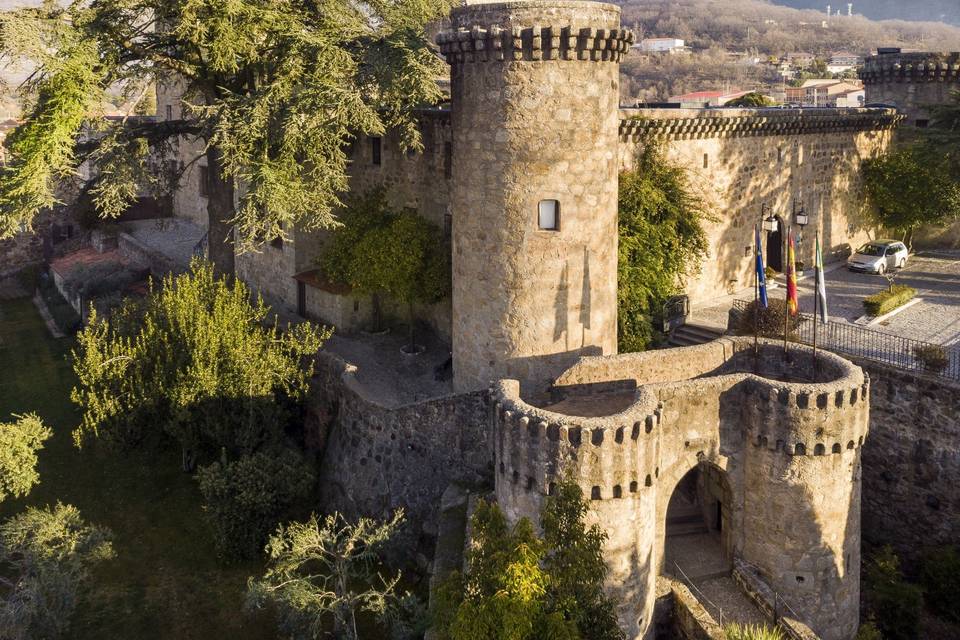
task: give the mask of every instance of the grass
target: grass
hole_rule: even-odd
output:
[[[223,566],[215,556],[211,534],[202,521],[199,494],[191,477],[179,472],[179,454],[112,453],[91,445],[80,451],[74,446],[71,433],[79,417],[68,396],[74,380],[67,358],[73,339],[51,339],[30,299],[0,300],[0,419],[7,419],[11,413],[38,412],[55,434],[40,453],[40,483],[25,500],[7,502],[0,507],[0,516],[6,517],[29,504],[69,503],[78,507],[86,519],[112,529],[117,558],[96,571],[93,601],[80,609],[69,634],[70,640],[209,640],[214,639],[255,640],[276,638],[275,622],[269,614],[250,616],[241,612],[247,577],[260,572],[261,563],[253,562]]]

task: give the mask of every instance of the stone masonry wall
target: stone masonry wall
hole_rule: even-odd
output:
[[[960,403],[960,384],[865,361],[858,361],[870,373],[872,384],[871,436],[863,452],[863,538],[871,544],[891,544],[911,571],[916,569],[916,562],[925,547],[960,543]]]
[[[785,110],[767,111],[728,109],[712,111],[672,110],[624,110],[619,161],[624,169],[632,167],[636,153],[652,139],[661,143],[667,159],[687,168],[691,183],[716,219],[706,225],[711,255],[703,261],[700,273],[689,279],[686,289],[693,305],[752,285],[754,226],[760,222],[763,203],[767,205],[766,215],[774,214],[791,225],[793,208],[803,206],[810,222],[804,230],[794,225],[794,232],[802,232],[797,258],[809,265],[813,260],[815,230],[820,229],[826,262],[842,259],[872,235],[861,214],[859,167],[863,160],[881,152],[890,144],[895,116],[874,110]],[[629,117],[639,117],[641,127],[629,122]]]
[[[320,352],[310,404],[311,411],[318,420],[328,426],[320,472],[325,505],[352,516],[362,515],[383,518],[402,506],[414,532],[435,533],[441,495],[449,484],[484,485],[490,482],[489,410],[485,391],[448,396],[400,407],[387,407],[355,380],[352,367],[333,355]]]
[[[809,382],[812,362],[808,349],[792,348],[789,360],[776,345],[765,345],[755,361],[750,340],[722,339],[709,345],[612,357],[609,370],[600,365],[605,358],[587,358],[562,378],[574,395],[541,409],[521,400],[517,381],[499,381],[495,391],[496,496],[509,518],[535,517],[556,479],[571,470],[590,501],[590,519],[603,525],[610,536],[605,553],[609,588],[628,638],[644,637],[652,622],[656,576],[664,570],[664,525],[670,498],[681,479],[692,469],[705,464],[725,487],[723,548],[758,567],[765,581],[778,591],[814,630],[829,640],[850,640],[857,630],[859,605],[859,563],[860,455],[867,429],[869,385],[860,369],[833,355],[821,355],[818,377]],[[589,394],[591,386],[601,394],[612,388],[623,394],[638,371],[645,383],[635,388],[633,403],[615,414],[577,413],[578,402],[603,399]],[[698,372],[697,379],[677,380],[676,371]],[[722,360],[711,372],[702,368]]]

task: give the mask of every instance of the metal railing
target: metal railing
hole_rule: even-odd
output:
[[[852,324],[830,321],[817,324],[817,347],[841,354],[867,359],[893,366],[909,371],[918,371],[954,380],[960,380],[960,349],[908,338],[873,330]],[[791,341],[812,345],[814,328],[813,315],[801,313],[799,325],[790,337]],[[942,370],[917,355],[925,351],[934,354],[942,354],[946,357]],[[734,300],[733,309],[739,312],[745,312],[753,302],[745,300]]]
[[[718,625],[723,629],[723,612],[722,608],[711,601],[695,584],[676,562],[674,562],[675,569],[679,572],[683,582],[691,589],[697,599],[710,616],[711,612],[707,609],[707,605],[717,612],[717,620],[704,620],[697,618],[700,623],[713,623]],[[691,615],[697,616],[691,610]]]

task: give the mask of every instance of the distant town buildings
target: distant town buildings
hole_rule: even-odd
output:
[[[702,91],[673,96],[669,98],[669,103],[679,104],[681,108],[694,108],[717,107],[723,106],[730,102],[747,94],[749,91],[733,90],[735,91]]]
[[[689,48],[685,47],[685,41],[682,39],[662,37],[656,38],[647,38],[632,46],[633,49],[646,53],[663,53],[672,54],[689,52]]]
[[[834,74],[841,74],[856,69],[862,62],[862,58],[856,54],[844,51],[832,53],[827,66],[827,71]]]
[[[864,92],[862,83],[855,81],[824,79],[811,79],[806,81],[799,87],[787,87],[786,92],[786,103],[808,107],[856,107],[863,106],[864,100]]]

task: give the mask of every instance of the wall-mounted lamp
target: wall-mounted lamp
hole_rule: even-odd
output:
[[[796,210],[796,206],[794,204],[794,218],[797,225],[801,226],[806,226],[809,222],[809,218],[805,211],[805,206],[801,203],[799,211]]]
[[[765,202],[764,204],[763,202],[761,212],[761,228],[765,231],[775,233],[778,229],[778,219],[772,215],[765,217],[764,216],[768,208]]]

